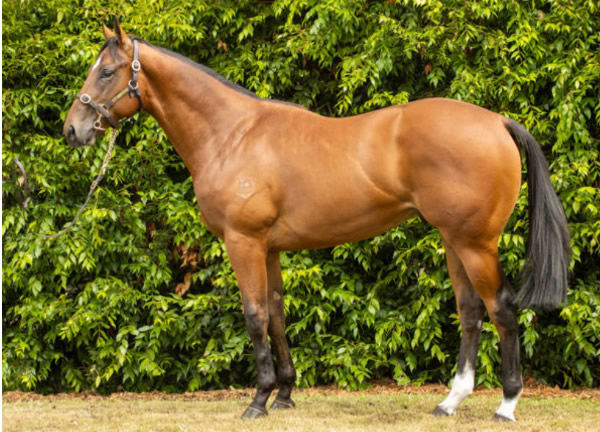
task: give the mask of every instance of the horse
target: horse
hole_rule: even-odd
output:
[[[241,418],[250,419],[267,415],[266,402],[277,385],[279,389],[270,409],[294,408],[291,392],[297,378],[286,337],[280,255],[282,251],[329,247],[378,235],[418,215],[440,231],[462,331],[456,373],[448,396],[433,411],[434,416],[454,416],[460,403],[472,393],[482,322],[486,309],[499,334],[501,355],[503,398],[494,418],[505,421],[515,421],[514,413],[522,388],[517,317],[517,307],[552,309],[565,303],[568,279],[569,235],[565,214],[550,180],[547,162],[537,140],[517,122],[478,106],[445,98],[424,99],[345,118],[324,117],[294,104],[260,98],[207,68],[173,52],[126,34],[116,18],[112,29],[103,24],[105,42],[65,120],[63,132],[70,146],[92,145],[107,127],[119,128],[121,120],[143,109],[157,120],[190,173],[202,220],[209,230],[223,240],[241,292],[245,322],[254,349],[257,372],[257,392]],[[497,243],[516,203],[521,186],[522,152],[525,157],[530,218],[528,243],[519,296],[515,294],[501,268]],[[273,362],[271,344],[277,357],[277,371]]]

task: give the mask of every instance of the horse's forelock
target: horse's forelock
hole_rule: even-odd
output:
[[[110,51],[113,57],[118,60],[121,60],[121,57],[118,51],[118,41],[116,37],[112,37],[105,41],[105,42],[99,51],[97,56],[98,58],[107,47]]]

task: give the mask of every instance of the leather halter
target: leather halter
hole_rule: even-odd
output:
[[[141,96],[141,92],[138,83],[138,74],[141,68],[141,64],[139,60],[139,50],[138,41],[133,39],[133,59],[131,65],[132,74],[127,86],[107,102],[102,105],[92,99],[87,93],[78,93],[76,96],[82,104],[91,106],[99,116],[92,127],[97,130],[103,131],[107,129],[101,127],[101,122],[103,116],[115,130],[120,128],[120,123],[110,114],[109,110],[120,100],[127,94],[131,97],[137,97],[139,104],[138,111],[141,111],[143,107]]]

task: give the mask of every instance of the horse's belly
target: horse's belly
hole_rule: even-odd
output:
[[[280,217],[271,229],[269,245],[271,249],[282,250],[290,250],[309,249],[329,247],[348,242],[363,240],[382,233],[396,226],[407,219],[418,214],[413,205],[408,202],[398,201],[384,205],[363,205],[347,196],[345,200],[337,199],[325,206],[308,206],[303,209],[298,209],[290,214],[285,214]]]

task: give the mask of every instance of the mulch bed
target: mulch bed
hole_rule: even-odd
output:
[[[123,401],[138,400],[206,401],[247,399],[254,395],[254,389],[237,389],[231,388],[227,390],[202,391],[171,394],[156,391],[143,393],[118,392],[108,395],[101,395],[90,391],[74,393],[62,393],[47,395],[19,391],[5,392],[1,395],[3,403],[38,401],[53,401],[73,399],[86,400],[119,400]],[[570,398],[600,402],[600,388],[581,388],[573,390],[566,390],[541,384],[532,378],[524,377],[525,386],[522,397],[529,398]],[[373,381],[370,388],[360,391],[360,393],[389,395],[398,394],[433,394],[446,395],[449,390],[447,386],[440,384],[428,384],[420,386],[399,386],[391,379]],[[345,390],[333,385],[301,389],[295,389],[294,392],[310,395],[354,395],[358,393]],[[502,389],[488,389],[483,387],[475,389],[474,394],[497,396],[502,396]]]

